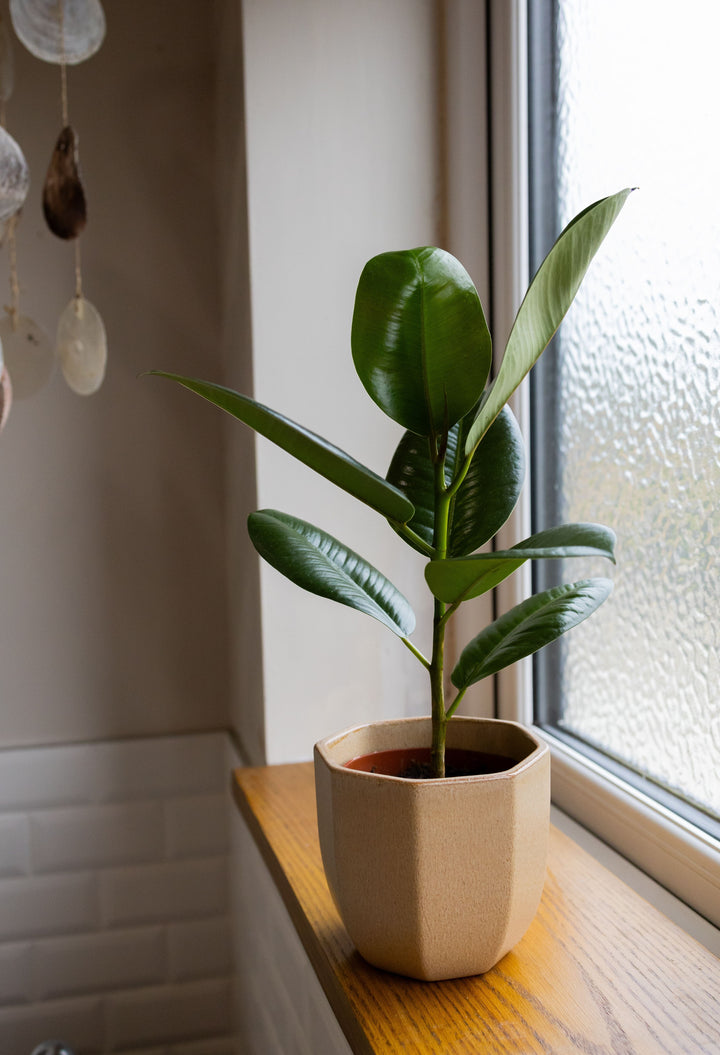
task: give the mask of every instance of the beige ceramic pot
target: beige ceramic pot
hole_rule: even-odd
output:
[[[511,722],[454,717],[448,727],[448,745],[508,756],[515,764],[501,773],[434,780],[407,779],[345,768],[347,761],[377,751],[416,747],[430,742],[430,719],[422,718],[382,722],[359,727],[323,740],[315,746],[315,772],[320,843],[327,881],[348,933],[361,955],[374,966],[418,979],[437,980],[483,973],[493,967],[523,936],[537,911],[545,877],[550,797],[550,756],[548,746],[523,727]]]

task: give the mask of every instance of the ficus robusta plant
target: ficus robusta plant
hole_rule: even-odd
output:
[[[322,529],[276,509],[251,513],[247,530],[258,553],[297,585],[373,616],[395,633],[429,673],[432,721],[432,766],[435,777],[444,775],[446,727],[468,687],[542,648],[588,617],[608,596],[613,584],[606,578],[594,578],[557,586],[528,598],[484,628],[463,650],[450,676],[456,693],[448,703],[444,689],[444,642],[447,623],[463,602],[492,589],[528,560],[598,555],[614,561],[614,533],[600,524],[576,523],[549,528],[504,550],[478,552],[506,522],[518,499],[524,476],[524,446],[517,422],[506,403],[550,341],[567,311],[591,261],[631,191],[625,189],[586,208],[564,229],[535,275],[516,316],[497,374],[491,382],[491,340],[479,297],[464,267],[447,252],[433,247],[385,253],[371,259],[364,268],[357,289],[351,332],[352,354],[357,374],[374,402],[405,430],[384,479],[322,438],[250,398],[212,383],[154,370],[211,401],[383,516],[400,536],[426,559],[425,578],[434,598],[432,654],[426,658],[410,640],[416,620],[408,601],[382,573]]]

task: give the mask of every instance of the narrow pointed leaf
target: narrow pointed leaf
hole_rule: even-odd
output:
[[[494,536],[510,515],[519,497],[525,475],[525,459],[523,439],[518,425],[510,409],[506,407],[494,422],[475,453],[468,472],[453,503],[449,544],[449,554],[458,556],[469,553],[483,545]],[[399,443],[387,474],[388,481],[404,493],[416,509],[409,525],[428,545],[432,547],[435,502],[433,466],[426,439],[406,431]],[[446,464],[446,478],[451,481],[462,463],[466,430],[471,424],[464,419],[448,433]]]
[[[425,578],[434,596],[443,602],[451,604],[471,599],[495,587],[529,559],[555,559],[579,557],[604,557],[614,562],[615,533],[610,529],[600,524],[576,523],[562,525],[537,533],[508,550],[476,554],[471,556],[430,562],[425,568]]]
[[[149,371],[150,374],[173,380],[199,395],[244,423],[328,480],[368,505],[389,519],[403,523],[411,518],[414,511],[412,505],[404,495],[381,477],[329,442],[278,413],[246,396],[217,384],[161,371]]]
[[[466,441],[466,452],[471,451],[480,440],[493,420],[540,356],[556,331],[569,308],[593,258],[632,190],[626,189],[590,206],[573,219],[560,235],[538,270],[521,305],[512,328],[501,364],[486,401],[479,412]]]
[[[439,248],[423,247],[415,249],[381,254],[371,259],[363,269],[357,290],[351,336],[353,358],[358,375],[370,396],[388,416],[415,434],[426,436],[444,433],[475,405],[486,383],[491,363],[491,341],[478,294],[466,270],[454,257]]]
[[[488,626],[465,647],[451,676],[453,683],[460,691],[530,655],[555,640],[590,616],[609,596],[613,585],[611,580],[600,578],[554,587],[519,604]]]
[[[335,538],[309,523],[275,510],[262,510],[251,514],[248,519],[249,535],[259,554],[276,569],[300,587],[320,596],[331,599],[371,616],[382,623],[399,636],[406,636],[414,630],[415,617],[409,602],[381,573],[356,553],[346,547]]]

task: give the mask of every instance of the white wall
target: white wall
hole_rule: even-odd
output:
[[[213,103],[215,64],[214,4],[155,0],[105,0],[108,35],[98,55],[69,71],[70,118],[78,133],[90,217],[82,244],[85,293],[106,320],[110,356],[106,382],[97,395],[83,398],[70,393],[59,374],[39,396],[15,404],[0,441],[0,745],[59,742],[225,726],[228,712],[228,662],[224,568],[225,520],[223,432],[219,415],[163,381],[136,378],[140,370],[159,367],[216,375],[222,371],[220,336],[221,297]],[[32,58],[17,44],[16,89],[7,109],[7,124],[27,155],[33,183],[17,234],[22,308],[53,334],[59,314],[74,292],[73,247],[50,235],[41,216],[40,195],[47,164],[60,127],[59,69]],[[0,255],[1,303],[9,303],[6,248]]]
[[[383,475],[401,433],[365,394],[352,366],[349,336],[355,290],[364,262],[376,253],[436,242],[439,217],[437,157],[435,5],[428,0],[365,1],[247,0],[243,5],[249,247],[255,397],[316,431]],[[269,762],[308,758],[315,740],[348,724],[427,709],[428,693],[424,671],[391,633],[365,616],[302,592],[264,564],[260,571],[266,750]],[[423,560],[399,541],[382,519],[261,440],[257,447],[258,505],[288,511],[318,524],[375,563],[412,600],[422,626],[431,611],[422,580]],[[418,644],[429,649],[429,634],[419,633]]]

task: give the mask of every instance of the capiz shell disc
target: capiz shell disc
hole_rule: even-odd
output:
[[[92,56],[100,47],[104,39],[106,28],[105,16],[100,0],[61,0],[28,0],[10,0],[10,16],[17,36],[30,53],[41,60],[53,63],[77,64]]]
[[[4,367],[0,373],[0,431],[5,426],[10,410],[12,402],[12,388],[10,378],[7,369]]]
[[[56,340],[56,353],[60,362],[64,378],[71,389],[81,395],[90,395],[98,390],[104,379],[107,361],[107,342],[105,329],[101,316],[95,307],[83,297],[75,297],[66,307],[59,319]]]
[[[14,57],[7,19],[4,15],[0,15],[0,99],[5,103],[11,98],[14,88]]]
[[[28,192],[30,181],[29,169],[24,155],[17,142],[4,128],[0,127],[0,222],[3,222],[19,211],[23,205]]]
[[[20,315],[13,319],[12,314],[6,314],[0,321],[0,337],[3,343],[5,362],[12,379],[14,396],[19,400],[29,398],[42,389],[52,376],[55,364],[54,351],[50,339],[41,327],[28,317]]]

